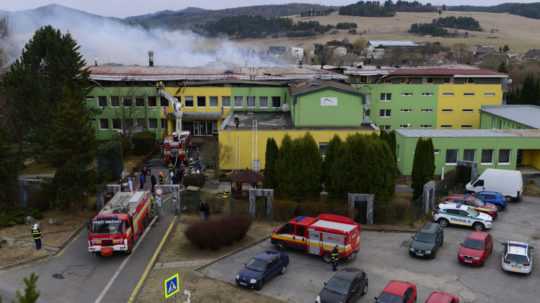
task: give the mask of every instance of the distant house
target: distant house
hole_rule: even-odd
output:
[[[385,49],[400,48],[414,48],[420,46],[416,42],[407,40],[369,40],[367,48],[367,57],[373,59],[382,59],[385,53]]]
[[[290,50],[291,55],[296,58],[300,58],[299,59],[304,57],[304,48],[300,47],[291,47]]]
[[[529,49],[524,56],[524,59],[527,60],[540,60],[540,49]]]
[[[476,45],[473,49],[473,55],[477,58],[482,58],[488,55],[494,54],[494,53],[498,52],[498,50],[495,46],[491,45]]]

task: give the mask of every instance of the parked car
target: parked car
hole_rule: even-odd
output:
[[[409,246],[409,252],[410,256],[417,257],[426,257],[435,258],[438,249],[442,246],[444,241],[444,237],[443,230],[439,224],[432,223],[428,223],[421,228],[412,238],[412,240]]]
[[[475,194],[476,197],[482,200],[483,202],[495,205],[499,211],[503,211],[505,210],[507,206],[507,202],[505,197],[500,193],[492,191],[483,191]]]
[[[496,219],[498,215],[498,209],[496,205],[492,204],[486,203],[480,199],[472,195],[454,194],[456,195],[451,195],[442,199],[443,203],[455,203],[467,205],[472,207],[477,211],[485,213],[489,215],[494,219]]]
[[[441,225],[441,227],[445,227],[451,224],[472,227],[476,230],[479,231],[492,228],[492,217],[484,213],[481,213],[466,205],[453,203],[441,203],[433,212],[433,220]]]
[[[271,279],[280,274],[284,274],[289,263],[289,258],[287,254],[283,252],[273,251],[266,251],[257,255],[248,262],[245,266],[236,276],[236,285],[251,288],[258,290],[262,289],[263,285]]]
[[[533,256],[532,252],[533,248],[528,243],[513,241],[508,241],[502,245],[504,245],[504,251],[502,257],[501,264],[503,271],[525,274],[531,274],[533,267]]]
[[[482,266],[491,254],[493,250],[493,242],[492,237],[489,233],[483,232],[471,232],[466,238],[464,242],[460,244],[458,252],[458,261],[463,264],[472,265]]]
[[[481,175],[467,184],[465,189],[469,192],[474,192],[476,193],[484,191],[492,191],[501,193],[502,195],[515,201],[519,201],[523,192],[523,180],[521,172],[517,170],[490,169],[486,169]]]
[[[435,291],[437,292],[432,292],[425,302],[426,303],[459,303],[460,301],[459,297],[456,296],[448,293]]]
[[[413,303],[417,301],[417,290],[416,285],[409,282],[393,280],[388,283],[379,296],[380,297],[375,297],[375,303],[395,303],[397,302],[402,303]]]
[[[355,268],[346,268],[336,273],[329,281],[325,283],[323,288],[315,300],[316,303],[343,303],[356,302],[358,299],[366,294],[368,289],[368,281],[367,274],[362,270]]]

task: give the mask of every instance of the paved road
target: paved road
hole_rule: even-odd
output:
[[[368,303],[379,294],[389,280],[394,279],[406,280],[417,284],[419,292],[418,302],[423,302],[433,290],[441,290],[460,295],[463,302],[494,303],[525,302],[539,302],[540,294],[540,269],[538,265],[531,276],[518,276],[505,273],[500,270],[501,244],[495,244],[495,252],[482,268],[471,268],[460,265],[456,259],[458,243],[462,241],[470,229],[450,227],[445,230],[445,243],[435,260],[414,259],[408,256],[407,247],[411,234],[401,233],[362,232],[362,247],[357,259],[352,263],[345,265],[363,268],[368,274],[370,283],[367,296],[359,301]],[[290,265],[285,275],[278,277],[266,285],[261,292],[288,302],[312,303],[323,285],[333,274],[330,265],[324,263],[317,257],[289,251]],[[529,241],[534,247],[540,247],[540,221],[537,216],[540,212],[540,199],[526,197],[523,202],[509,205],[508,209],[495,223],[491,232],[496,241],[515,240]],[[209,276],[232,283],[236,273],[254,254],[267,249],[273,249],[270,243],[266,241],[254,247],[242,251],[203,270]],[[535,257],[536,265],[540,260],[540,253],[536,252]]]

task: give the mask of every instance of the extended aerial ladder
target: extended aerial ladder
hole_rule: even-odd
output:
[[[163,82],[159,81],[157,85],[158,94],[168,100],[169,104],[171,104],[173,108],[173,114],[175,118],[175,132],[180,133],[182,130],[182,117],[183,115],[181,102],[175,97],[168,93],[165,89]]]

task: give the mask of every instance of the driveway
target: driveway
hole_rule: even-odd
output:
[[[494,302],[538,302],[540,295],[540,273],[538,268],[529,276],[518,276],[505,273],[500,270],[500,256],[503,248],[499,243],[495,243],[495,251],[483,268],[471,268],[460,265],[457,261],[456,256],[458,246],[470,229],[450,227],[445,229],[445,243],[434,260],[414,259],[408,256],[407,247],[411,234],[399,233],[362,232],[362,247],[357,259],[346,265],[362,268],[368,273],[370,283],[367,296],[360,301],[371,302],[391,279],[406,280],[417,284],[419,292],[419,302],[423,302],[432,291],[437,290],[445,291],[461,296],[463,302],[477,302],[481,303]],[[288,302],[313,302],[324,282],[332,276],[331,266],[324,263],[317,257],[289,251],[290,265],[286,274],[278,277],[266,285],[261,292]],[[522,202],[509,205],[508,210],[500,215],[491,232],[496,242],[502,242],[509,239],[527,241],[536,247],[540,247],[540,223],[538,219],[540,212],[540,199],[525,197]],[[208,276],[233,283],[235,274],[250,258],[260,251],[273,248],[268,240],[255,246],[240,252],[202,270]],[[537,252],[534,259],[540,263]]]

